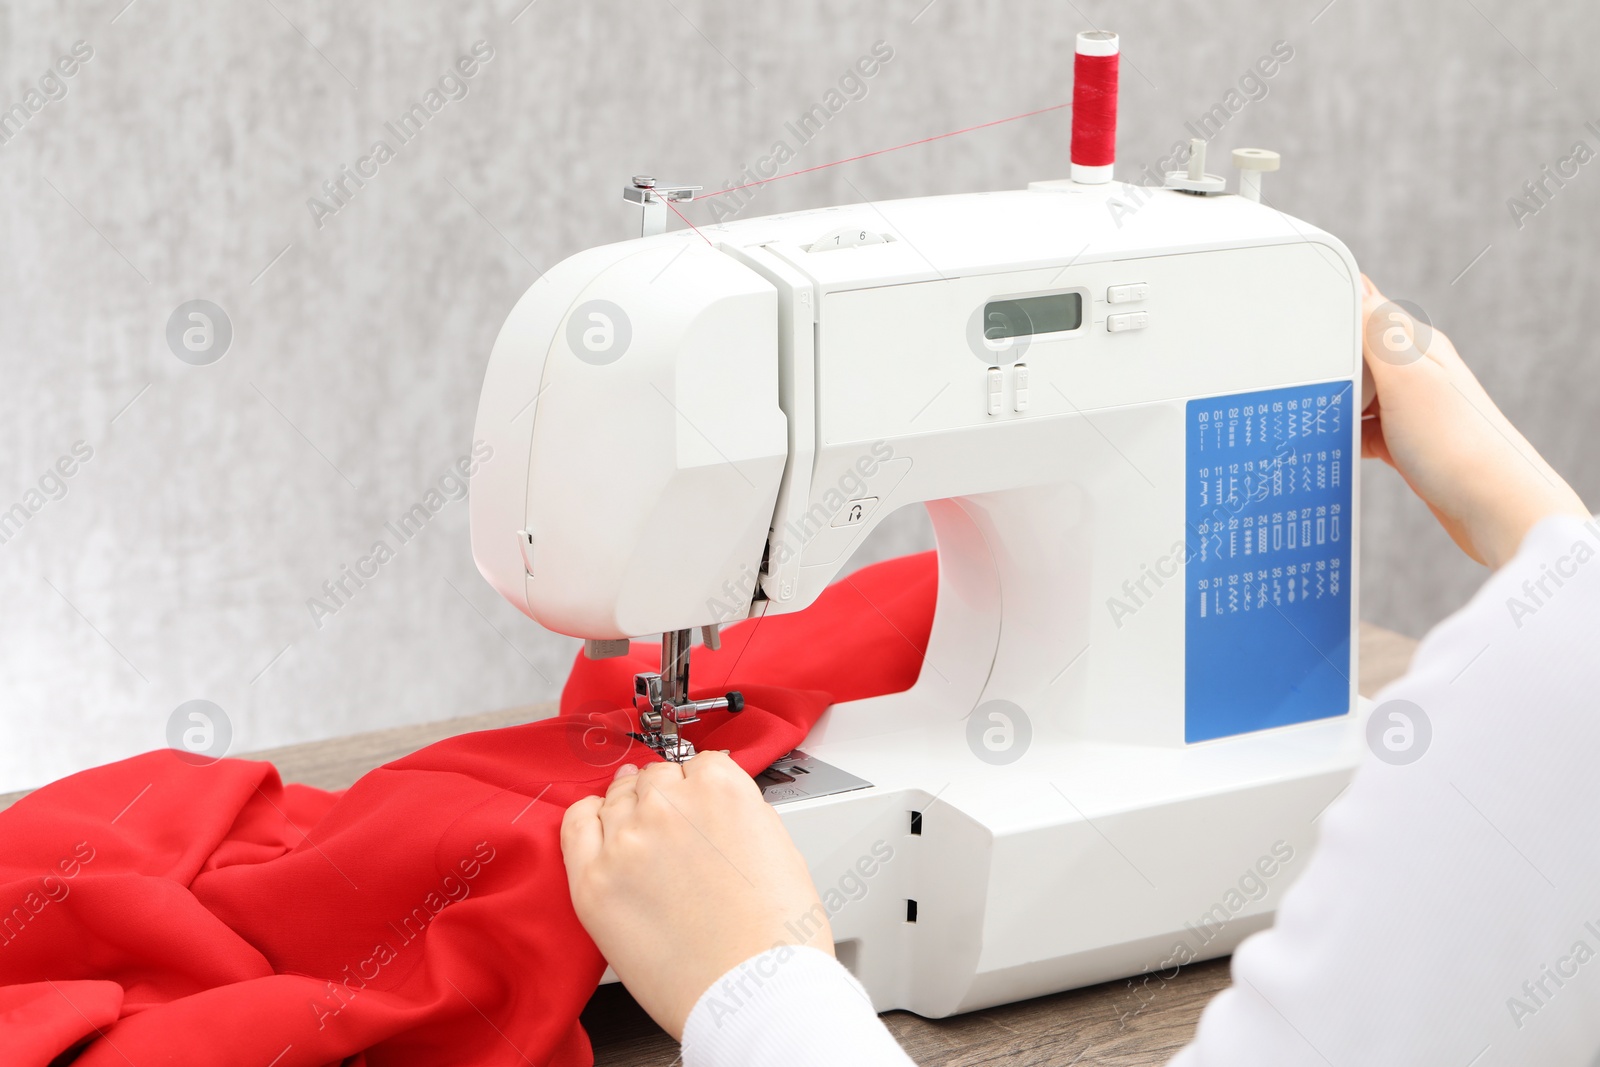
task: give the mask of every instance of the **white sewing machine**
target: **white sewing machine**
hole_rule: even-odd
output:
[[[1338,239],[1242,195],[1219,194],[1202,161],[1162,190],[1050,180],[1019,190],[833,207],[664,233],[662,201],[692,194],[637,182],[625,190],[655,234],[582,252],[551,268],[516,305],[493,347],[475,432],[494,452],[471,483],[472,549],[485,577],[542,626],[588,640],[589,655],[618,654],[629,637],[664,634],[662,673],[639,678],[640,733],[671,759],[691,755],[675,728],[709,705],[688,700],[687,651],[693,629],[806,609],[891,511],[920,503],[930,512],[938,546],[938,605],[920,678],[908,692],[833,706],[794,757],[762,779],[830,905],[839,954],[883,1009],[937,1017],[1220,955],[1269,922],[1280,893],[1305,865],[1320,812],[1345,786],[1359,750],[1355,657],[1360,356],[1358,267]]]

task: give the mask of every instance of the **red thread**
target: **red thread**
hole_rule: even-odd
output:
[[[1054,111],[1070,106],[1066,104],[1058,104],[944,133],[923,138],[892,147],[881,149],[739,185],[696,196],[696,201],[702,200],[769,183],[916,146]]]
[[[1111,165],[1115,160],[1118,78],[1120,55],[1094,56],[1075,54],[1071,155],[1071,162],[1077,165],[1095,167]]]
[[[714,248],[715,246],[676,206],[674,202],[668,197],[663,196],[659,198],[681,220],[710,246]]]

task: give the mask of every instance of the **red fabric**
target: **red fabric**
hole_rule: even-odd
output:
[[[655,646],[640,646],[627,658],[574,664],[555,720],[454,737],[372,771],[342,794],[282,783],[271,764],[231,759],[200,766],[167,749],[86,771],[41,788],[0,815],[0,1065],[42,1067],[81,1044],[81,1067],[160,1064],[253,1067],[591,1064],[591,1050],[577,1019],[605,966],[571,909],[557,835],[567,805],[604,789],[618,763],[656,758],[627,737],[633,672],[657,668]],[[744,713],[719,713],[685,731],[701,749],[727,749],[752,774],[800,742],[829,703],[904,689],[916,680],[931,623],[937,575],[932,554],[870,566],[830,588],[809,611],[732,626],[717,654],[696,647],[691,668],[697,697],[739,688],[749,700]]]

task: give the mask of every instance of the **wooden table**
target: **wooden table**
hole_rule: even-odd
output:
[[[929,1020],[901,1011],[887,1013],[883,1020],[918,1064],[969,1065],[1005,1062],[1009,1067],[1036,1065],[1160,1065],[1190,1040],[1204,1003],[1229,983],[1228,960],[1220,959],[1184,968],[1173,980],[1151,984],[1136,994],[1132,981],[1119,981],[940,1020]],[[552,714],[552,706],[544,704],[250,753],[247,758],[271,760],[285,779],[330,789],[347,787],[368,770],[452,735],[528,722]],[[582,1016],[593,1041],[597,1067],[667,1067],[678,1060],[678,1046],[648,1018],[619,984],[600,987]],[[1360,692],[1368,697],[1406,670],[1416,644],[1412,639],[1363,623],[1360,636]],[[25,794],[0,795],[0,810]]]

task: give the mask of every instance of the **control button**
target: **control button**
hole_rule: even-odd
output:
[[[1147,298],[1149,288],[1147,283],[1140,282],[1115,285],[1110,286],[1107,291],[1107,302],[1114,304],[1141,301]]]
[[[1014,409],[1019,412],[1027,411],[1028,405],[1029,374],[1027,364],[1017,362],[1014,366],[1015,376],[1015,394]]]
[[[878,497],[867,497],[848,501],[833,518],[830,525],[834,527],[845,527],[859,525],[867,520],[875,509],[879,501]]]
[[[1138,311],[1108,315],[1106,320],[1108,332],[1119,332],[1142,329],[1148,327],[1149,313],[1145,311]]]
[[[990,367],[987,373],[988,391],[987,413],[992,416],[1000,414],[1003,406],[1003,370],[998,367]]]

